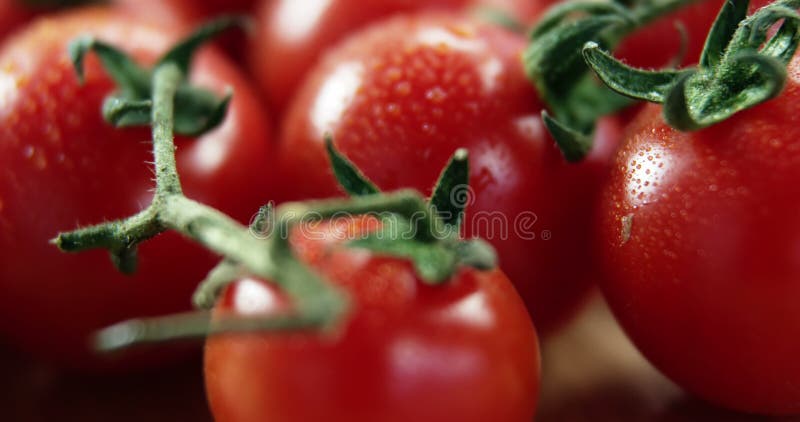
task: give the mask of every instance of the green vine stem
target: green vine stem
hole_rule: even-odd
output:
[[[139,124],[151,124],[156,184],[154,198],[146,209],[130,217],[59,234],[52,242],[62,250],[73,253],[102,247],[110,252],[113,261],[122,272],[133,272],[136,268],[136,251],[139,244],[167,230],[177,231],[222,256],[223,260],[198,287],[193,299],[198,308],[210,309],[225,286],[243,276],[259,277],[277,284],[294,302],[291,314],[257,318],[225,316],[211,320],[207,311],[155,318],[125,321],[101,331],[95,338],[97,349],[111,350],[136,344],[202,336],[230,331],[283,330],[327,327],[337,322],[348,309],[347,295],[321,278],[296,258],[288,240],[295,224],[349,215],[373,214],[382,218],[385,228],[407,227],[410,237],[368,235],[347,245],[411,259],[422,279],[433,284],[446,282],[459,265],[467,265],[482,269],[493,268],[496,260],[493,249],[481,240],[460,240],[445,228],[449,223],[415,190],[401,190],[386,194],[364,188],[359,171],[329,143],[332,163],[337,172],[347,171],[360,195],[351,198],[288,203],[273,209],[271,204],[261,208],[251,227],[245,227],[219,211],[184,196],[175,160],[174,132],[180,126],[179,117],[185,121],[184,128],[197,129],[189,120],[212,121],[224,114],[229,96],[220,101],[186,83],[192,54],[200,44],[232,23],[230,17],[202,27],[163,57],[152,71],[141,68],[123,53],[108,45],[89,38],[81,38],[70,47],[76,70],[81,77],[83,58],[90,49],[97,53],[119,86],[111,101],[127,118]],[[444,171],[440,185],[449,189],[454,181],[466,177],[466,152],[459,150]],[[192,98],[205,100],[207,107],[185,106],[184,101]],[[463,210],[456,207],[458,222]],[[121,121],[105,114],[113,123]],[[203,131],[213,127],[203,123]]]
[[[398,217],[395,222],[415,222],[421,225],[409,232],[428,231],[426,215],[429,211],[428,203],[416,190],[401,190],[387,194],[371,195],[350,199],[336,199],[282,204],[274,213],[275,227],[266,240],[259,240],[263,256],[271,256],[271,262],[276,262],[265,272],[260,272],[244,262],[238,262],[230,255],[214,269],[195,292],[194,301],[199,308],[210,309],[223,288],[243,275],[256,275],[275,282],[294,300],[298,314],[261,318],[225,317],[209,325],[208,313],[203,312],[156,318],[125,321],[101,331],[96,339],[99,350],[113,350],[138,344],[164,341],[183,338],[194,338],[224,332],[266,330],[287,330],[330,326],[347,310],[346,297],[336,289],[322,281],[293,256],[288,240],[291,227],[299,222],[318,221],[344,214],[356,215],[371,214],[381,216],[390,215]],[[447,281],[457,265],[468,265],[483,270],[493,268],[496,264],[495,252],[483,241],[475,239],[450,243],[420,243],[414,240],[403,242],[396,238],[367,237],[353,242],[354,247],[366,247],[379,252],[411,258],[423,278],[429,277],[432,283]],[[453,248],[454,260],[447,260],[449,248]],[[192,233],[180,228],[175,230],[192,237]],[[368,245],[375,239],[379,239],[377,245]],[[225,227],[217,227],[221,232]]]
[[[109,250],[123,272],[135,271],[135,250],[138,244],[168,229],[179,231],[214,251],[244,264],[259,274],[271,275],[274,271],[273,266],[269,259],[265,259],[263,243],[249,235],[249,231],[239,223],[214,209],[184,197],[176,167],[173,136],[173,100],[177,86],[184,76],[174,64],[168,63],[158,66],[154,73],[153,113],[153,150],[156,178],[156,192],[150,207],[132,217],[59,234],[54,240],[55,245],[66,252],[78,252],[89,249],[104,248]]]
[[[565,2],[554,7],[548,11],[531,34],[532,39],[523,56],[526,72],[547,106],[547,110],[543,114],[543,122],[568,161],[574,162],[582,160],[591,150],[595,123],[599,117],[613,113],[633,103],[630,99],[607,88],[593,78],[581,54],[581,48],[588,42],[595,42],[610,50],[628,35],[658,18],[698,0],[634,0],[629,2],[609,1],[604,2],[580,0]]]
[[[698,66],[677,71],[673,70],[651,71],[632,68],[615,59],[595,42],[588,42],[581,51],[589,66],[606,85],[615,91],[630,98],[663,104],[664,120],[676,129],[687,131],[700,129],[722,121],[736,113],[773,98],[781,93],[787,78],[786,68],[800,45],[800,0],[778,0],[747,17],[749,1],[725,2],[708,36]],[[780,22],[780,26],[772,37],[768,38],[770,29]]]

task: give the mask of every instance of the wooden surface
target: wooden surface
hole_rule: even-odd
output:
[[[771,419],[735,414],[714,408],[687,396],[653,369],[633,348],[616,325],[600,299],[594,299],[581,316],[561,333],[543,344],[543,383],[537,422],[581,422],[585,421],[650,422],[723,421],[728,422],[787,421],[800,419]],[[174,368],[119,378],[90,378],[60,375],[5,348],[0,348],[0,406],[6,414],[0,414],[0,421],[49,422],[141,421],[156,422],[211,422],[204,397],[200,359],[196,359]]]

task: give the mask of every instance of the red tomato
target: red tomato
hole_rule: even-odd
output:
[[[659,106],[648,106],[630,127],[605,192],[599,222],[603,240],[597,253],[603,256],[607,274],[602,287],[618,319],[641,351],[663,372],[689,391],[728,408],[760,413],[800,413],[800,335],[800,310],[796,304],[800,293],[800,139],[797,105],[800,101],[800,60],[797,55],[788,70],[790,76],[784,93],[776,99],[737,114],[725,122],[697,132],[682,133],[668,127],[662,120]]]
[[[349,294],[352,308],[335,333],[321,334],[312,333],[223,335],[208,339],[205,356],[206,389],[216,422],[275,421],[473,421],[532,421],[538,395],[539,357],[536,334],[524,307],[505,275],[498,270],[484,272],[462,268],[445,285],[429,286],[419,280],[409,262],[343,246],[343,232],[363,233],[378,226],[375,218],[359,217],[319,223],[311,237],[295,229],[290,240],[299,258]],[[244,279],[229,287],[215,309],[215,315],[273,315],[287,310],[287,300],[266,283],[253,279]]]
[[[257,14],[258,21],[256,34],[252,41],[250,56],[251,72],[255,77],[274,109],[280,111],[287,105],[304,76],[324,51],[358,27],[399,12],[425,8],[459,8],[468,0],[414,0],[410,1],[388,0],[369,1],[349,0],[318,0],[312,1],[278,0],[263,2]]]
[[[579,304],[593,276],[589,240],[592,210],[616,137],[616,128],[606,123],[600,128],[597,147],[587,161],[579,165],[567,164],[544,128],[539,115],[543,107],[524,75],[519,55],[525,44],[525,38],[497,27],[450,15],[404,16],[376,25],[356,35],[333,52],[311,74],[286,115],[278,154],[286,190],[279,196],[285,200],[342,195],[331,174],[323,146],[323,134],[330,131],[338,148],[384,190],[410,186],[428,194],[441,170],[458,147],[467,147],[471,155],[471,203],[465,234],[484,237],[498,250],[502,269],[510,277],[526,302],[539,329],[550,330]]]
[[[662,68],[667,65],[681,53],[681,37],[676,25],[681,23],[686,31],[687,41],[685,55],[682,65],[690,65],[698,62],[708,33],[721,8],[726,0],[701,0],[696,3],[685,6],[674,12],[662,17],[627,37],[615,51],[615,55],[634,67],[647,68]],[[770,3],[772,0],[752,0],[750,5],[751,11]]]
[[[102,250],[67,256],[47,242],[59,232],[136,213],[151,201],[153,187],[149,128],[115,130],[100,118],[101,102],[114,88],[93,54],[88,57],[85,85],[80,85],[67,55],[67,43],[79,34],[88,33],[130,52],[142,62],[151,63],[183,34],[144,24],[104,9],[90,9],[40,21],[10,41],[0,56],[0,217],[0,332],[20,347],[65,366],[79,368],[104,366],[87,349],[87,336],[95,329],[135,316],[163,314],[188,309],[191,290],[216,260],[174,234],[166,234],[140,247],[140,271],[131,278],[117,273]],[[242,76],[213,50],[198,55],[191,80],[220,93],[229,85],[236,91],[227,118],[219,128],[197,140],[179,139],[177,159],[186,195],[218,208],[244,222],[270,194],[265,189],[269,135],[265,116]]]
[[[26,22],[35,14],[30,10],[20,5],[18,1],[14,0],[0,0],[0,40],[5,38],[11,32]]]
[[[371,23],[399,13],[417,11],[424,9],[443,9],[456,10],[471,6],[483,5],[503,10],[525,22],[530,22],[551,0],[373,0],[369,1],[353,0],[277,0],[263,2],[257,14],[257,31],[250,48],[250,68],[273,108],[279,112],[289,103],[299,84],[325,51],[353,32]]]
[[[113,0],[113,4],[124,9],[135,16],[144,16],[157,22],[170,23],[177,21],[188,22],[195,25],[219,15],[234,13],[250,13],[255,6],[256,0],[205,0],[201,2],[193,0]]]

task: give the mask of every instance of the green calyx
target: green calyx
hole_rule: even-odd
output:
[[[100,59],[106,71],[116,83],[117,91],[105,100],[102,111],[104,118],[115,127],[147,126],[151,124],[151,114],[153,86],[153,74],[156,68],[166,63],[175,64],[184,75],[188,70],[192,59],[200,46],[229,28],[246,26],[246,22],[243,18],[232,16],[217,19],[203,26],[175,46],[160,58],[152,69],[146,69],[140,66],[128,55],[112,46],[88,36],[81,37],[70,44],[69,52],[80,81],[84,79],[84,61],[87,53],[93,51]],[[198,136],[212,129],[221,123],[224,119],[232,95],[229,91],[221,98],[207,90],[192,86],[184,81],[178,86],[174,100],[175,104],[174,127],[175,133],[188,136]]]
[[[600,117],[617,111],[632,104],[632,100],[606,87],[592,76],[581,54],[581,48],[588,42],[595,42],[608,49],[612,49],[629,34],[665,14],[692,3],[697,0],[643,0],[598,2],[585,0],[564,2],[550,9],[531,33],[531,41],[523,56],[527,76],[535,85],[548,110],[543,113],[543,122],[568,161],[573,162],[582,160],[591,149],[595,122]]]
[[[631,68],[615,59],[596,43],[586,43],[582,52],[587,63],[602,81],[613,90],[630,98],[663,104],[664,120],[674,128],[684,131],[697,130],[726,120],[734,114],[773,98],[781,93],[787,78],[786,68],[800,44],[800,15],[796,10],[800,5],[800,0],[778,0],[747,17],[748,0],[725,2],[707,38],[698,67],[679,70],[650,71]],[[769,31],[776,23],[781,23],[774,35],[768,38]]]
[[[395,213],[377,215],[383,220],[380,230],[370,233],[367,237],[350,242],[350,247],[365,248],[377,253],[400,257],[411,260],[419,276],[428,283],[435,284],[448,281],[460,266],[469,266],[483,270],[495,267],[497,259],[493,248],[481,239],[461,239],[460,230],[466,206],[470,200],[468,154],[466,149],[457,149],[440,175],[429,200],[417,203],[413,213],[402,215]],[[335,148],[332,137],[326,135],[325,143],[335,176],[342,188],[356,200],[360,198],[379,198],[385,196],[358,168]]]

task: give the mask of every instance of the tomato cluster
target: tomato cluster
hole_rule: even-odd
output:
[[[800,38],[795,0],[741,2],[665,0],[594,3],[545,0],[410,0],[112,1],[104,5],[30,9],[14,0],[0,2],[0,78],[0,339],[61,369],[104,374],[162,365],[192,352],[192,348],[136,349],[111,356],[95,354],[89,341],[98,330],[120,321],[189,311],[191,293],[200,280],[235,271],[215,292],[208,331],[233,321],[267,321],[310,312],[299,298],[314,293],[295,284],[319,277],[331,292],[342,292],[341,310],[286,332],[214,332],[205,345],[205,380],[210,406],[217,421],[312,420],[528,421],[535,416],[540,383],[539,343],[571,318],[597,284],[632,341],[655,366],[687,391],[727,408],[765,414],[798,414],[800,313],[794,303],[800,269],[798,119],[800,61],[792,58]],[[528,71],[523,52],[548,35],[531,29],[539,23],[576,39],[608,11],[631,10],[580,51],[564,51],[563,69],[584,57],[590,68],[566,72],[565,80],[608,94],[601,81],[625,95],[665,104],[612,110],[588,95],[563,104],[578,104],[576,115],[596,117],[586,157],[576,163],[564,152],[564,139],[542,115],[556,108]],[[413,191],[435,197],[459,151],[469,151],[469,167],[462,184],[448,187],[451,202],[463,203],[465,215],[453,224],[433,208],[433,221],[412,239],[382,240],[369,247],[353,246],[386,231],[392,221],[347,195],[358,182],[374,208],[393,192]],[[284,250],[260,237],[267,202],[311,212],[332,204],[361,212],[326,215],[308,232],[291,225]],[[162,56],[204,21],[224,13],[251,13],[250,30],[227,35],[193,55],[190,67],[181,55]],[[202,99],[233,94],[220,124],[200,134],[181,134],[174,114],[208,112],[201,104],[178,100],[197,87]],[[161,97],[136,98],[142,85],[158,93],[158,69],[180,70],[187,68],[164,109]],[[497,257],[497,267],[476,264],[464,249],[482,238]],[[112,259],[136,262],[135,274],[121,275],[101,250],[67,255],[57,249],[80,251],[90,244],[110,250]],[[176,217],[170,199],[187,197],[232,217],[231,221],[202,207]],[[68,242],[59,233],[104,222],[110,230]],[[616,45],[615,55],[627,64],[651,69],[679,63],[686,71],[634,71],[598,50]],[[252,268],[248,250],[261,241],[268,246],[264,267]],[[173,154],[179,177],[164,194],[164,175],[172,164],[162,154]],[[174,148],[154,149],[157,133],[174,133]],[[74,39],[96,39],[95,53],[78,52]],[[130,228],[145,217],[156,221],[145,235]],[[766,19],[737,22],[764,6]],[[251,222],[247,240],[229,233]],[[434,240],[437,224],[457,232]],[[444,269],[442,280],[430,278],[430,265]],[[655,77],[672,82],[643,89]],[[190,238],[223,255],[220,261]],[[160,120],[157,110],[171,110],[169,119]]]

